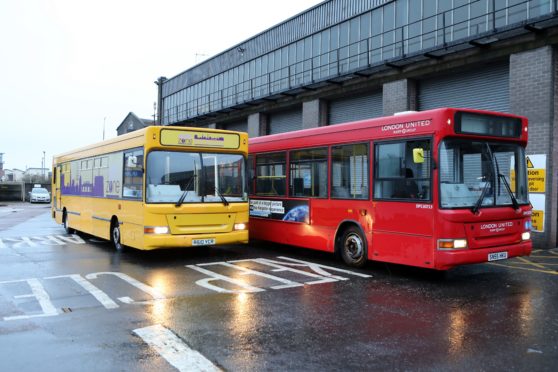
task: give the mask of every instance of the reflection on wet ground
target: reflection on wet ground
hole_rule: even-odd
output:
[[[132,332],[153,325],[161,325],[224,370],[543,370],[554,370],[558,360],[558,250],[534,251],[531,257],[456,268],[445,273],[373,262],[359,270],[348,269],[329,254],[261,243],[251,245],[143,252],[134,250],[114,252],[108,242],[84,236],[68,236],[44,214],[28,215],[28,225],[15,224],[0,232],[0,322],[0,357],[9,369],[16,370],[31,365],[41,365],[42,369],[69,369],[78,365],[83,370],[173,370],[171,366]],[[42,312],[39,299],[52,305],[55,312],[52,316],[23,319],[2,319]],[[23,350],[38,350],[32,354]]]

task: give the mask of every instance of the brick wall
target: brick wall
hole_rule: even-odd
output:
[[[556,182],[553,182],[553,171],[552,140],[555,128],[554,121],[554,93],[555,89],[554,78],[554,51],[552,47],[546,46],[541,48],[510,55],[510,112],[526,116],[529,120],[529,143],[527,149],[527,154],[547,154],[547,169],[545,227],[545,233],[533,233],[533,240],[536,248],[551,248],[555,247],[556,211],[556,193],[551,190],[556,188]]]

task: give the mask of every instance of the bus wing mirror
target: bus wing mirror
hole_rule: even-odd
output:
[[[414,148],[413,151],[413,162],[417,164],[422,163],[424,163],[424,150],[421,148]]]

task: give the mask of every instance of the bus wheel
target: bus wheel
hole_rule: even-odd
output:
[[[118,222],[114,221],[111,225],[111,241],[113,246],[115,250],[120,251],[122,251],[123,247],[123,246],[121,242],[121,234]]]
[[[366,244],[364,239],[359,229],[354,226],[349,226],[343,233],[341,241],[340,251],[343,261],[348,265],[352,267],[361,267],[365,264],[367,259]]]
[[[63,213],[62,221],[63,223],[63,227],[67,234],[72,234],[76,231],[69,226],[68,216],[66,210],[64,210]]]

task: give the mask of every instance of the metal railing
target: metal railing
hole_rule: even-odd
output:
[[[551,0],[540,3],[528,0],[500,9],[496,9],[496,0],[489,0],[491,10],[483,14],[455,22],[456,12],[467,9],[476,3],[486,3],[486,0],[478,0],[459,7],[454,8],[359,41],[249,79],[200,97],[196,97],[164,110],[163,124],[170,124],[224,110],[261,99],[268,98],[321,83],[353,75],[405,59],[473,40],[479,40],[511,28],[557,16],[558,0]],[[431,31],[423,32],[429,24],[435,25]]]

